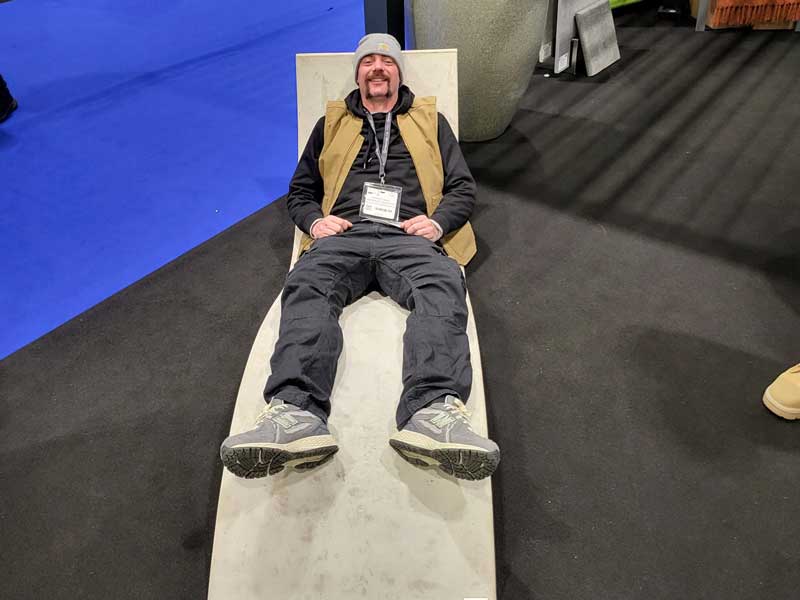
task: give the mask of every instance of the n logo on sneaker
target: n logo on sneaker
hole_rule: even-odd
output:
[[[430,422],[426,421],[419,421],[422,426],[436,434],[440,434],[442,433],[442,429],[438,427],[437,427]]]
[[[453,422],[455,418],[447,413],[442,412],[430,419],[430,423],[439,428],[443,428],[447,425]]]
[[[298,423],[297,425],[290,427],[283,428],[288,433],[296,433],[304,430],[312,426],[310,423]]]
[[[311,424],[307,422],[300,422],[290,414],[285,413],[272,416],[272,420],[278,424],[286,433],[297,433],[311,427]]]

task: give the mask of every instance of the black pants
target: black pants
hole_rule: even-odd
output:
[[[267,382],[264,394],[267,401],[274,395],[326,419],[330,413],[330,397],[342,344],[342,333],[338,321],[343,308],[372,289],[377,289],[410,311],[403,340],[403,390],[397,410],[397,426],[402,428],[414,412],[451,393],[466,402],[471,388],[472,373],[466,328],[468,316],[465,282],[459,266],[437,245],[419,236],[409,235],[395,227],[362,221],[345,233],[320,239],[298,261],[287,277],[282,297],[282,309],[279,336],[271,362],[272,373]]]

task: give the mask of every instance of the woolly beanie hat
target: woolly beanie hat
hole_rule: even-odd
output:
[[[400,81],[402,85],[403,79],[404,65],[402,51],[399,43],[393,36],[383,33],[372,33],[362,37],[355,51],[353,59],[354,73],[357,81],[358,67],[363,58],[371,54],[378,54],[392,58],[398,66]]]

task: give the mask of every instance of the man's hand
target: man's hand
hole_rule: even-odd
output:
[[[401,223],[405,232],[412,235],[418,235],[435,242],[442,236],[442,231],[436,223],[425,215],[419,215]]]
[[[352,227],[352,223],[345,219],[332,215],[328,216],[318,220],[312,225],[310,232],[311,236],[315,239],[319,239],[341,233]]]

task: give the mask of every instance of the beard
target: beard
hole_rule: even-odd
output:
[[[371,92],[370,81],[367,82],[366,91],[366,98],[369,100],[376,98],[382,98],[391,99],[395,92],[392,88],[387,78],[386,83],[386,92],[377,94]]]

